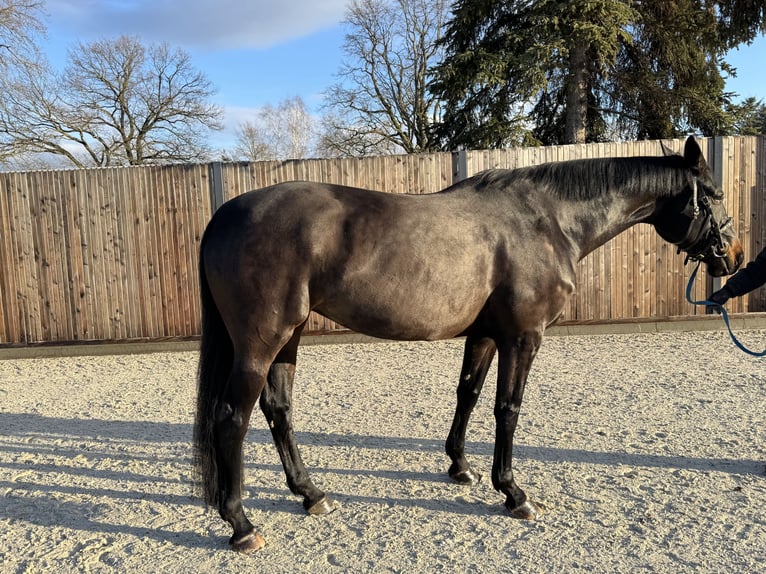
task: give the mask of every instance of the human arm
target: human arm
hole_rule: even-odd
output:
[[[729,278],[724,286],[709,296],[708,300],[719,305],[723,305],[727,300],[734,297],[738,297],[750,292],[766,283],[766,247],[758,254],[756,258],[745,267]]]

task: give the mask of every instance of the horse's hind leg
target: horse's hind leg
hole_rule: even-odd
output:
[[[290,341],[278,354],[269,371],[267,384],[263,389],[260,399],[260,406],[266,418],[285,471],[288,486],[293,493],[303,497],[303,506],[311,514],[325,514],[334,510],[334,506],[324,493],[313,484],[301,458],[294,435],[292,420],[292,392],[295,373],[298,343],[303,326],[299,326],[295,331]]]
[[[252,552],[263,547],[264,541],[247,518],[244,512],[241,498],[243,459],[243,441],[246,434],[253,407],[266,382],[267,365],[257,362],[244,360],[240,357],[235,357],[233,367],[226,384],[226,389],[217,408],[215,429],[216,453],[216,465],[218,470],[220,494],[219,499],[219,513],[224,520],[230,523],[234,531],[229,543],[233,549],[246,553]]]
[[[457,404],[454,417],[445,446],[446,452],[452,461],[449,471],[449,476],[458,483],[465,484],[474,484],[480,481],[481,475],[471,468],[465,456],[465,438],[468,422],[472,411],[477,401],[496,350],[495,344],[491,339],[469,336],[466,342],[460,380],[457,391]]]

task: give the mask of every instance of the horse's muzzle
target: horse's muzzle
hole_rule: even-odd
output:
[[[720,277],[730,275],[736,272],[744,260],[744,252],[740,240],[735,236],[731,236],[727,238],[723,245],[716,249],[712,250],[701,258],[706,264],[707,273],[713,277]]]

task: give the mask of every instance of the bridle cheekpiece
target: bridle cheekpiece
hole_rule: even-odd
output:
[[[678,250],[686,252],[685,264],[689,261],[700,261],[708,257],[724,258],[727,254],[728,244],[723,237],[722,231],[732,225],[732,217],[727,217],[723,222],[719,222],[714,212],[714,206],[721,203],[722,199],[705,194],[700,199],[698,191],[698,180],[694,176],[692,194],[684,212],[691,210],[691,223],[684,238],[678,244]]]

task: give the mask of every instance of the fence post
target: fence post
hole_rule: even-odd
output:
[[[222,166],[222,162],[212,162],[209,167],[210,191],[209,189],[212,213],[215,213],[220,206],[224,203],[224,196]]]
[[[452,185],[469,177],[468,170],[468,156],[466,150],[460,150],[452,153],[452,161],[453,170],[452,178],[453,176]]]
[[[724,174],[724,164],[725,152],[724,137],[718,136],[713,138],[713,159],[712,163],[717,187],[723,190]],[[715,291],[721,288],[722,284],[721,278],[717,277],[714,278],[706,274],[706,290],[705,297],[707,298]],[[711,307],[705,307],[705,314],[710,314],[713,312]]]

